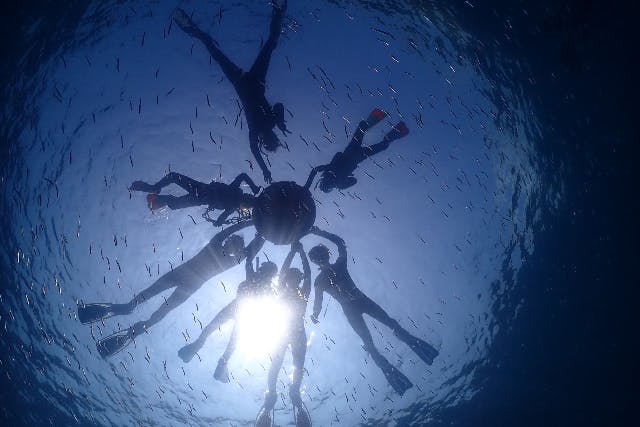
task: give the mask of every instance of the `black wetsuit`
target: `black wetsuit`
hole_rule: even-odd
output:
[[[438,352],[423,341],[412,335],[395,320],[388,315],[386,311],[359,289],[355,284],[348,271],[346,245],[341,238],[333,234],[315,228],[310,231],[319,236],[329,239],[338,247],[339,255],[335,263],[322,266],[320,273],[314,281],[315,295],[313,311],[313,316],[317,319],[321,311],[324,291],[328,293],[339,302],[348,321],[356,333],[361,337],[365,349],[391,382],[400,375],[386,358],[376,348],[370,332],[363,318],[363,314],[367,314],[390,328],[398,338],[406,343],[414,349],[417,344],[425,347],[435,356]],[[396,389],[402,394],[404,387]],[[406,379],[407,387],[410,383]]]
[[[371,127],[367,121],[361,121],[358,126],[350,142],[344,151],[336,153],[329,164],[316,167],[311,171],[305,186],[309,188],[317,172],[322,172],[323,175],[328,174],[332,175],[334,186],[341,189],[345,189],[355,184],[357,180],[353,175],[359,164],[369,157],[383,151],[389,147],[390,141],[384,138],[381,142],[367,146],[363,146],[362,143],[365,132]]]
[[[184,32],[199,40],[205,45],[211,56],[220,66],[225,75],[234,87],[241,101],[249,130],[249,136],[251,150],[263,173],[268,183],[271,179],[269,171],[260,153],[259,141],[269,134],[273,134],[273,128],[277,125],[284,133],[286,129],[283,121],[278,121],[272,107],[265,97],[265,79],[272,53],[276,46],[280,33],[287,2],[282,7],[273,7],[269,37],[248,72],[244,71],[229,59],[219,48],[216,41],[209,35],[199,28],[186,16],[187,24],[177,22]]]
[[[248,175],[241,173],[229,184],[214,182],[207,184],[175,172],[171,172],[153,185],[140,181],[133,182],[130,189],[137,191],[146,191],[152,193],[158,193],[163,188],[171,184],[176,184],[189,193],[183,196],[161,195],[156,196],[153,202],[159,206],[167,206],[172,209],[180,209],[193,206],[206,205],[212,210],[222,210],[223,212],[213,224],[221,225],[228,216],[243,205],[247,207],[252,207],[254,202],[253,196],[244,193],[240,187],[242,182],[248,183],[254,195],[259,191],[259,187],[255,185]]]

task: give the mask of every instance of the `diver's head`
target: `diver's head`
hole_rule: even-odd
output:
[[[285,273],[284,281],[285,285],[290,288],[296,288],[303,279],[304,275],[298,268],[289,268]]]
[[[315,246],[308,252],[308,256],[311,261],[321,267],[329,264],[330,254],[328,248],[322,244],[320,244]]]
[[[262,281],[269,281],[277,274],[278,270],[276,264],[270,261],[262,263],[258,269],[257,273]]]
[[[335,176],[336,175],[330,172],[326,172],[321,175],[321,177],[318,185],[322,192],[328,193],[332,191],[335,187],[336,181]]]
[[[262,136],[262,145],[264,149],[270,152],[275,152],[280,145],[280,141],[275,133],[272,129],[268,129],[270,130],[264,132]]]
[[[237,234],[233,234],[224,241],[223,248],[224,254],[236,256],[241,255],[245,248],[244,242],[244,238]]]

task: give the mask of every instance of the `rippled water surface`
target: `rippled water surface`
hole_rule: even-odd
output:
[[[337,302],[326,296],[320,324],[305,321],[309,339],[302,395],[316,425],[425,425],[475,397],[488,379],[487,371],[501,362],[489,358],[497,342],[507,336],[526,303],[518,275],[538,249],[538,234],[548,230],[544,219],[566,208],[566,184],[562,174],[572,166],[554,156],[539,115],[536,75],[529,64],[510,52],[512,28],[479,27],[463,19],[476,5],[453,6],[414,2],[300,2],[290,0],[282,35],[267,74],[267,99],[287,106],[288,147],[268,156],[274,179],[304,182],[312,166],[328,162],[348,141],[358,123],[375,107],[384,108],[391,116],[365,136],[365,143],[376,143],[393,124],[404,119],[411,133],[359,167],[356,186],[341,192],[314,192],[318,210],[315,224],[344,238],[349,251],[349,270],[358,286],[412,333],[436,345],[441,355],[428,367],[382,325],[367,319],[378,348],[415,383],[403,397],[394,393],[349,326]],[[3,377],[17,387],[0,414],[8,425],[252,425],[265,393],[269,354],[247,347],[230,361],[231,383],[215,382],[213,372],[231,331],[229,324],[213,334],[195,360],[184,364],[176,352],[234,296],[236,285],[244,279],[244,268],[238,267],[209,280],[200,290],[122,352],[106,360],[97,354],[95,340],[146,318],[165,301],[158,295],[130,315],[111,318],[90,327],[77,321],[77,306],[89,302],[125,302],[158,278],[197,253],[218,230],[203,218],[204,207],[150,213],[143,194],[126,190],[133,180],[154,181],[173,170],[203,181],[229,182],[242,171],[264,184],[249,150],[247,129],[234,90],[203,47],[169,23],[176,2],[129,2],[110,5],[96,1],[73,11],[41,11],[24,31],[24,47],[7,87],[2,126],[7,140],[2,175],[3,267],[0,318],[2,344],[11,349],[0,357]],[[272,9],[267,2],[185,2],[179,3],[237,64],[248,69],[266,36]],[[279,383],[276,425],[292,425],[293,416],[286,389],[291,361],[287,355]],[[259,255],[281,264],[289,248],[267,243]],[[308,236],[302,241],[307,250],[319,240]],[[555,27],[553,22],[537,26],[541,32]],[[524,6],[513,19],[527,19]],[[181,194],[177,187],[168,187],[169,194]],[[254,232],[242,232],[247,242]]]

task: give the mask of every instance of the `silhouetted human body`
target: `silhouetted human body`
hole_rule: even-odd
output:
[[[387,113],[379,109],[375,109],[370,114],[368,119],[360,122],[353,136],[351,141],[343,152],[336,153],[329,164],[314,167],[311,172],[305,185],[309,189],[318,171],[322,173],[319,185],[322,191],[329,192],[335,188],[344,189],[351,187],[358,181],[353,175],[359,164],[367,158],[387,149],[391,142],[407,135],[409,131],[404,122],[398,123],[379,143],[363,147],[362,142],[365,132],[386,117]]]
[[[257,272],[253,270],[252,259],[264,243],[264,238],[257,236],[254,241],[260,242],[247,248],[247,257],[245,262],[246,280],[239,284],[235,299],[224,307],[204,329],[196,340],[180,349],[178,353],[184,362],[189,362],[205,343],[208,336],[229,320],[235,320],[240,305],[245,297],[268,294],[272,292],[271,287],[271,280],[277,273],[277,266],[271,262],[265,262],[261,264]],[[235,350],[237,341],[237,324],[234,325],[228,345],[223,355],[218,361],[218,365],[214,373],[214,377],[221,382],[229,382],[227,364]]]
[[[250,148],[262,171],[266,182],[271,183],[271,174],[265,163],[260,150],[260,145],[269,151],[275,151],[280,143],[273,130],[276,125],[285,135],[287,130],[284,118],[284,107],[281,103],[277,103],[272,107],[266,99],[265,94],[265,80],[271,56],[277,44],[287,3],[285,0],[282,6],[273,5],[272,17],[269,36],[249,71],[247,73],[231,61],[219,48],[216,41],[209,35],[200,29],[183,10],[178,8],[174,13],[173,19],[184,32],[202,42],[209,52],[212,58],[218,63],[226,77],[233,85],[241,101],[249,130]]]
[[[401,395],[413,385],[408,378],[393,366],[376,348],[369,330],[363,318],[363,314],[367,314],[390,328],[398,338],[404,342],[427,364],[431,364],[439,352],[431,345],[412,335],[401,326],[396,320],[392,318],[376,303],[357,288],[347,269],[347,258],[346,245],[340,237],[313,227],[311,233],[326,238],[335,244],[338,248],[339,255],[335,263],[330,263],[329,250],[323,245],[316,245],[309,253],[309,258],[320,267],[320,272],[314,281],[315,295],[312,318],[316,324],[321,311],[324,291],[328,293],[339,302],[349,323],[362,340],[366,351],[371,355],[373,360],[382,371],[392,387]]]
[[[310,417],[302,401],[300,393],[307,343],[307,337],[304,322],[307,303],[311,287],[311,274],[309,264],[300,242],[293,245],[280,270],[279,283],[279,294],[290,308],[290,321],[282,339],[272,354],[270,367],[268,375],[268,390],[265,397],[265,402],[258,415],[256,422],[256,427],[270,427],[272,422],[272,412],[277,399],[277,380],[284,358],[287,347],[291,345],[293,364],[292,381],[290,387],[290,396],[294,409],[294,417],[297,427],[311,426]],[[295,253],[300,254],[304,272],[300,272],[297,268],[289,268]],[[301,280],[303,285],[299,287]]]
[[[173,292],[151,316],[147,321],[138,322],[128,329],[117,333],[98,342],[98,349],[104,357],[109,356],[119,351],[127,345],[130,341],[161,320],[171,311],[183,303],[207,281],[214,276],[223,272],[239,264],[248,255],[242,237],[234,233],[253,224],[252,221],[245,221],[231,226],[215,235],[205,247],[191,259],[165,274],[127,303],[121,304],[100,303],[82,305],[78,307],[78,317],[82,323],[91,323],[113,316],[131,314],[137,307],[151,298],[171,288],[176,288]]]
[[[141,181],[136,181],[132,183],[129,189],[133,191],[142,191],[150,193],[147,197],[149,208],[153,210],[167,206],[171,209],[180,209],[193,206],[208,205],[210,210],[219,210],[223,211],[213,224],[217,226],[222,225],[230,214],[242,207],[249,208],[253,207],[255,200],[254,196],[244,193],[240,187],[243,182],[247,183],[255,195],[260,190],[247,174],[241,173],[229,184],[212,181],[208,184],[200,182],[181,174],[172,171],[155,184],[151,184]],[[189,193],[183,196],[161,195],[157,194],[165,187],[171,184],[176,184]]]

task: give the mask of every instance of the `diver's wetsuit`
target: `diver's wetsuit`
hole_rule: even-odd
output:
[[[370,332],[363,318],[363,314],[367,314],[390,328],[399,339],[406,343],[427,363],[431,364],[434,357],[438,354],[437,350],[427,343],[412,335],[405,329],[383,309],[356,286],[348,271],[346,246],[343,240],[337,236],[314,227],[310,232],[332,241],[338,247],[339,255],[337,261],[326,266],[321,266],[321,271],[314,281],[315,295],[313,311],[313,316],[317,319],[322,309],[323,293],[326,292],[339,302],[348,321],[356,333],[361,337],[365,349],[372,357],[374,361],[387,377],[387,378],[401,395],[412,384],[401,373],[394,368],[375,346]],[[393,379],[398,380],[401,385],[394,384]]]
[[[271,20],[269,37],[262,47],[250,70],[246,72],[236,65],[222,52],[213,38],[195,25],[188,15],[178,8],[174,17],[175,21],[185,33],[201,41],[207,49],[212,57],[220,66],[225,75],[234,87],[241,101],[249,130],[250,148],[262,171],[266,181],[271,182],[270,173],[260,153],[259,140],[264,138],[277,124],[283,133],[287,130],[283,120],[277,120],[274,110],[265,97],[265,80],[271,56],[277,44],[280,33],[286,6],[286,0],[281,7],[274,5]]]
[[[153,185],[140,181],[136,181],[131,185],[130,190],[139,191],[144,191],[154,194],[148,197],[152,209],[159,207],[167,206],[172,209],[180,209],[193,206],[208,205],[211,210],[224,210],[214,224],[221,225],[227,217],[242,206],[253,207],[254,197],[243,192],[240,186],[242,182],[247,183],[255,195],[260,190],[246,173],[241,173],[229,184],[222,183],[214,181],[208,184],[200,182],[181,174],[175,172],[171,172]],[[183,196],[161,195],[154,195],[170,184],[176,184],[189,193]]]
[[[310,187],[316,174],[320,172],[333,175],[335,187],[342,189],[348,188],[355,184],[357,180],[353,175],[359,164],[369,157],[374,155],[388,148],[391,141],[386,138],[378,143],[367,146],[362,145],[363,138],[365,133],[371,126],[368,122],[363,120],[359,124],[350,142],[344,151],[336,153],[329,164],[315,167],[311,172],[305,185],[306,189]]]
[[[276,384],[279,372],[281,368],[286,350],[290,343],[291,347],[293,366],[292,382],[290,388],[290,394],[293,404],[297,406],[301,405],[300,391],[307,344],[307,337],[304,322],[307,303],[311,288],[311,274],[309,264],[306,256],[301,249],[300,254],[303,266],[303,286],[299,289],[296,283],[285,283],[281,275],[280,285],[283,297],[291,310],[291,317],[283,340],[273,353],[271,365],[268,376],[268,387],[269,393],[276,393]],[[293,249],[283,263],[281,271],[288,270],[295,251]]]
[[[240,302],[248,296],[266,293],[271,291],[270,282],[253,270],[252,263],[253,258],[265,242],[262,237],[257,236],[247,247],[245,251],[247,255],[245,265],[247,276],[246,280],[242,282],[238,285],[236,296],[233,300],[217,313],[210,323],[205,326],[196,341],[183,347],[179,352],[179,356],[187,363],[193,356],[204,344],[208,336],[229,320],[235,319]],[[237,325],[234,325],[230,340],[224,354],[221,359],[225,364],[234,352],[237,340]]]
[[[223,246],[224,241],[234,233],[252,224],[252,220],[235,224],[216,234],[204,248],[190,260],[166,273],[147,288],[142,291],[126,304],[118,305],[124,314],[130,313],[139,305],[151,298],[167,290],[175,287],[174,291],[158,309],[151,316],[148,321],[140,322],[134,328],[136,335],[142,332],[142,325],[147,329],[164,318],[167,314],[185,301],[211,278],[239,264],[246,257],[246,250],[238,254],[225,253]]]

